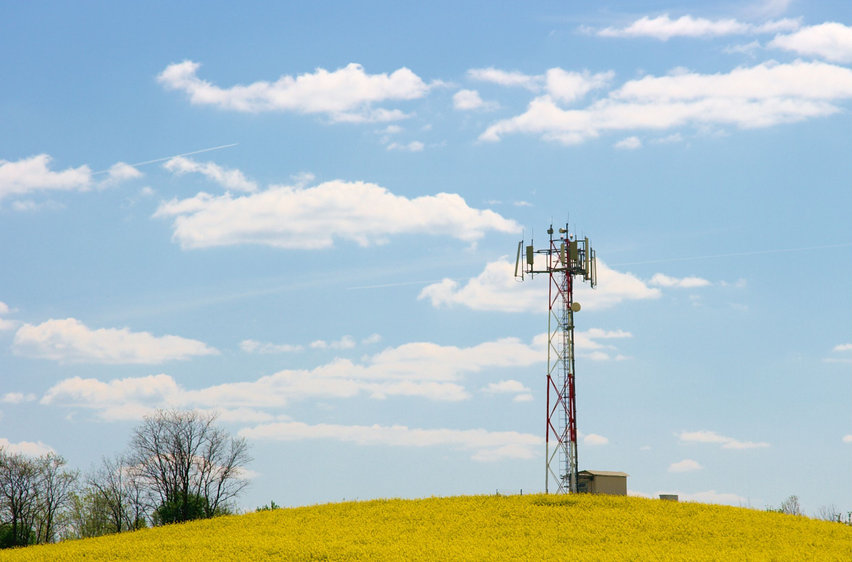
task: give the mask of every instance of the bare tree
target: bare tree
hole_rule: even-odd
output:
[[[96,537],[116,532],[112,525],[108,507],[100,494],[88,485],[70,494],[69,505],[63,513],[61,539],[75,539]]]
[[[832,504],[827,506],[821,506],[817,511],[815,515],[816,519],[825,520],[825,521],[842,522],[842,516],[835,505]]]
[[[46,543],[55,541],[57,517],[59,511],[68,504],[72,490],[77,480],[79,474],[75,471],[69,471],[65,469],[66,462],[64,458],[52,452],[35,459],[36,468],[39,475],[37,484],[38,492],[38,510],[36,524],[36,538],[38,543]]]
[[[6,546],[24,546],[35,542],[34,529],[36,518],[38,513],[39,487],[39,471],[36,462],[22,454],[8,452],[0,446],[0,516],[3,522],[9,525],[11,532]]]
[[[100,503],[107,511],[113,532],[120,532],[137,529],[144,526],[145,516],[145,489],[137,467],[132,466],[129,460],[123,456],[114,458],[103,458],[100,467],[88,476],[87,482],[89,487],[98,498]]]
[[[803,513],[800,506],[798,497],[795,495],[790,495],[787,499],[783,501],[780,507],[780,512],[790,515],[803,515]]]
[[[135,429],[131,443],[131,461],[154,494],[156,502],[155,516],[160,523],[176,522],[212,516],[221,512],[246,486],[248,482],[240,476],[243,468],[250,460],[245,439],[232,437],[225,431],[215,425],[216,415],[189,411],[161,411],[146,417],[141,425]]]

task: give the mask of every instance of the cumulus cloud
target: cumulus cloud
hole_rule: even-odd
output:
[[[534,399],[530,388],[529,388],[519,381],[511,379],[490,383],[482,389],[483,392],[493,394],[514,394],[513,401],[518,402],[528,402]]]
[[[30,392],[26,394],[18,392],[11,392],[3,394],[0,398],[0,403],[19,404],[21,403],[35,400],[36,396]]]
[[[13,321],[2,317],[9,314],[11,310],[7,304],[1,301],[0,302],[0,331],[9,330],[15,328],[16,323]]]
[[[324,114],[335,122],[372,122],[397,120],[407,117],[401,110],[372,107],[376,103],[422,98],[428,93],[430,86],[408,68],[403,67],[391,73],[367,74],[361,65],[353,63],[333,71],[318,68],[312,73],[305,73],[297,76],[283,75],[275,82],[259,81],[249,84],[222,88],[198,77],[199,63],[187,60],[167,66],[156,78],[165,88],[186,92],[192,104],[215,106],[222,109],[242,112],[289,111],[306,114]]]
[[[519,381],[511,379],[493,383],[489,383],[483,390],[484,392],[493,393],[517,393],[530,392],[529,388]]]
[[[520,284],[514,277],[514,265],[505,257],[487,264],[482,272],[462,285],[449,278],[427,286],[420,292],[418,299],[429,300],[434,307],[464,306],[472,309],[507,312],[539,312],[546,302],[543,298],[543,285],[547,283],[547,278],[544,274]],[[602,260],[597,259],[598,286],[593,290],[584,283],[575,289],[575,299],[585,309],[591,310],[608,308],[628,300],[639,300],[660,298],[661,290],[650,287],[634,275],[617,271],[607,266]]]
[[[684,472],[689,472],[699,470],[703,468],[697,461],[690,459],[684,459],[684,460],[677,462],[671,464],[668,469],[669,472],[679,473]]]
[[[711,285],[711,282],[705,279],[693,276],[689,276],[682,278],[671,277],[661,273],[658,273],[653,276],[649,282],[649,284],[656,286],[668,288],[694,288],[703,287]]]
[[[81,322],[73,318],[61,319],[52,319],[37,325],[25,324],[18,329],[13,339],[13,350],[16,354],[28,357],[49,359],[62,362],[118,364],[158,364],[166,361],[187,359],[194,356],[217,354],[216,350],[199,341],[171,335],[157,337],[147,332],[132,332],[127,328],[90,329]]]
[[[544,343],[540,337],[528,345],[515,338],[504,338],[464,348],[425,342],[408,343],[362,358],[359,362],[337,358],[311,369],[284,370],[252,381],[227,383],[196,389],[188,389],[181,386],[170,376],[165,374],[116,380],[105,382],[92,378],[73,377],[56,383],[42,398],[42,403],[49,404],[55,403],[98,410],[101,416],[110,419],[139,417],[157,407],[186,408],[217,408],[235,411],[245,408],[256,410],[284,407],[293,401],[310,398],[341,399],[364,395],[374,399],[384,399],[391,396],[419,397],[442,401],[460,401],[471,397],[461,383],[466,375],[488,369],[528,366],[544,362]]]
[[[842,442],[845,443],[852,443],[852,434],[847,434],[842,438]]]
[[[546,73],[544,79],[546,92],[554,99],[566,103],[574,102],[593,90],[605,87],[614,77],[614,71],[593,74],[586,70],[582,72],[567,71],[557,67],[549,69]]]
[[[418,152],[423,151],[425,147],[424,143],[420,141],[412,141],[408,143],[402,143],[392,142],[386,145],[386,149],[390,151]]]
[[[492,102],[486,102],[482,100],[479,94],[476,90],[463,89],[453,95],[453,105],[455,109],[464,111],[482,109],[486,110],[495,108],[496,104]]]
[[[686,15],[676,19],[671,19],[667,13],[654,18],[645,16],[622,28],[608,27],[598,30],[597,35],[604,37],[648,37],[666,41],[674,37],[706,38],[730,35],[773,33],[793,30],[799,28],[799,21],[792,19],[786,19],[771,21],[760,24],[755,24],[739,21],[731,18],[714,20]]]
[[[471,451],[473,460],[489,462],[511,459],[526,459],[533,458],[543,439],[534,435],[510,431],[498,432],[476,429],[461,430],[453,429],[432,429],[412,428],[402,425],[383,426],[371,425],[308,424],[300,422],[282,422],[270,424],[264,424],[240,430],[239,435],[248,439],[290,441],[317,439],[326,439],[368,446],[425,447],[447,446],[457,449]]]
[[[344,349],[351,349],[355,347],[356,343],[353,337],[349,335],[345,335],[339,340],[329,342],[325,340],[316,340],[310,343],[310,347],[314,349],[335,349],[339,350]]]
[[[0,200],[6,197],[26,194],[38,191],[86,191],[92,187],[92,173],[90,168],[85,165],[60,171],[52,171],[49,166],[52,159],[48,154],[41,154],[15,161],[0,160]]]
[[[683,501],[703,503],[729,505],[739,506],[746,505],[748,501],[747,498],[738,495],[734,493],[721,493],[714,490],[692,493],[679,493],[679,498]]]
[[[275,344],[264,342],[259,342],[251,339],[247,339],[240,342],[240,349],[247,353],[268,354],[288,353],[300,351],[304,349],[302,345],[284,344]]]
[[[468,71],[468,76],[473,79],[498,84],[504,86],[521,86],[533,92],[543,91],[555,100],[568,103],[578,100],[593,90],[607,86],[614,77],[614,72],[608,71],[594,74],[587,70],[579,71],[569,71],[556,67],[547,70],[543,75],[527,75],[514,71],[509,72],[493,68],[481,69],[472,69]],[[471,92],[469,89],[462,92]]]
[[[768,43],[769,47],[792,51],[800,55],[814,56],[835,62],[846,63],[852,62],[852,27],[834,22],[829,22],[803,28],[791,34],[783,35],[778,35]]]
[[[504,86],[519,86],[532,91],[538,91],[544,85],[544,77],[527,75],[517,71],[506,71],[490,67],[481,69],[472,69],[468,70],[468,77],[474,80],[492,83]]]
[[[252,192],[257,191],[257,184],[247,179],[241,171],[236,169],[227,169],[212,162],[207,162],[201,163],[188,158],[178,156],[169,160],[163,165],[165,169],[179,175],[189,173],[198,173],[219,184],[226,189],[247,192]]]
[[[14,161],[0,160],[0,199],[27,195],[38,192],[78,191],[83,192],[88,191],[94,187],[107,188],[132,179],[142,177],[142,173],[134,167],[123,162],[117,162],[108,169],[101,172],[92,172],[88,165],[83,165],[75,168],[71,167],[61,171],[54,171],[49,168],[53,158],[45,153]],[[49,205],[28,200],[14,201],[13,208],[20,211],[31,211]],[[105,178],[96,182],[94,176],[105,174]]]
[[[852,363],[852,357],[848,356],[850,351],[852,351],[852,343],[846,343],[834,346],[832,350],[833,352],[843,354],[843,356],[836,356],[822,359],[824,362],[831,363]]]
[[[609,443],[608,438],[597,434],[592,433],[587,435],[583,437],[583,442],[585,445],[596,446],[605,445]]]
[[[140,178],[144,175],[137,168],[123,162],[118,162],[110,167],[106,172],[108,178],[101,183],[102,187],[110,186],[134,179]]]
[[[274,186],[259,192],[238,197],[228,193],[218,196],[202,193],[188,199],[167,201],[161,204],[154,216],[173,219],[174,238],[184,249],[245,244],[256,244],[291,249],[316,249],[332,247],[335,238],[353,241],[362,246],[385,243],[390,235],[403,234],[449,235],[468,242],[479,240],[487,230],[510,233],[520,232],[519,224],[492,211],[471,208],[459,194],[443,193],[411,199],[393,194],[385,188],[371,183],[334,180],[308,188],[284,186]]]
[[[23,441],[15,443],[12,442],[6,438],[0,438],[0,448],[8,453],[25,455],[31,457],[35,457],[56,452],[53,448],[40,441],[36,442]]]
[[[770,443],[762,442],[740,441],[731,437],[723,436],[713,431],[702,430],[691,432],[683,431],[678,434],[680,441],[686,443],[703,443],[718,444],[727,449],[742,449],[765,448],[769,447]]]
[[[522,133],[539,135],[545,140],[559,142],[567,145],[580,143],[606,132],[644,130],[664,131],[686,126],[734,126],[742,128],[766,127],[830,115],[842,110],[835,102],[852,98],[852,69],[821,62],[796,61],[788,64],[769,62],[750,67],[739,67],[727,73],[703,74],[681,70],[666,76],[648,76],[630,81],[582,109],[568,109],[561,107],[552,95],[541,95],[532,100],[524,113],[492,124],[478,137],[484,141],[499,141],[504,135]]]
[[[615,143],[614,146],[615,148],[629,150],[634,150],[642,147],[642,143],[640,139],[636,136],[632,136],[623,139]]]

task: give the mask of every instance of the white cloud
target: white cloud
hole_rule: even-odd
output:
[[[112,364],[158,364],[166,361],[187,359],[194,356],[217,354],[216,350],[199,341],[171,335],[158,337],[146,332],[132,332],[128,329],[90,329],[81,322],[73,318],[49,320],[38,325],[26,324],[19,328],[14,336],[13,349],[16,354],[29,357],[48,359],[65,362],[82,362]]]
[[[587,435],[583,439],[583,444],[591,446],[599,446],[608,444],[609,442],[608,438],[597,434],[592,433]]]
[[[528,401],[532,400],[531,389],[519,381],[511,379],[490,383],[482,389],[483,392],[495,394],[515,394],[514,401]]]
[[[505,256],[497,261],[488,263],[482,273],[470,279],[463,286],[449,278],[427,286],[420,293],[417,299],[428,299],[434,307],[459,305],[478,310],[509,312],[541,312],[546,310],[546,274],[521,283],[514,278],[514,265]],[[655,299],[661,295],[660,290],[648,286],[632,274],[619,272],[608,267],[602,260],[597,259],[598,286],[594,289],[583,283],[575,290],[575,300],[580,303],[584,310],[591,310],[608,308],[627,300]]]
[[[777,35],[767,46],[795,52],[800,55],[815,56],[834,62],[847,63],[852,62],[852,27],[834,22],[827,22],[819,25],[809,26],[787,35]]]
[[[354,338],[349,335],[345,335],[340,340],[328,342],[324,340],[317,340],[310,343],[310,347],[314,349],[350,349],[354,348],[356,344]]]
[[[691,276],[680,278],[671,277],[661,273],[658,273],[653,276],[649,282],[650,285],[658,286],[668,288],[694,288],[703,287],[711,285],[711,282],[705,279],[693,276]]]
[[[269,354],[287,353],[300,351],[303,350],[303,346],[290,344],[276,344],[254,341],[256,340],[247,339],[240,342],[240,348],[246,353]]]
[[[847,356],[848,352],[852,351],[852,343],[848,343],[844,344],[840,344],[833,347],[832,352],[844,354],[844,356],[838,357],[836,356],[823,359],[823,362],[830,363],[838,363],[843,364],[852,363],[852,357]],[[2,324],[2,319],[0,319],[0,324]]]
[[[5,438],[0,438],[0,449],[13,454],[20,454],[32,457],[36,457],[50,453],[55,452],[53,448],[40,441],[36,442],[20,441],[22,442],[14,443]]]
[[[684,459],[684,460],[677,462],[671,464],[668,469],[669,472],[679,473],[684,472],[689,472],[699,470],[703,468],[697,461],[690,459]]]
[[[226,383],[199,389],[187,389],[177,384],[171,376],[164,374],[103,382],[93,378],[74,377],[61,381],[48,390],[40,402],[46,404],[57,403],[96,410],[106,419],[135,419],[157,407],[167,407],[240,410],[245,409],[257,410],[285,407],[290,401],[312,398],[349,398],[364,394],[374,399],[382,399],[392,396],[420,397],[442,401],[460,401],[471,397],[460,383],[466,374],[499,368],[528,366],[543,362],[545,357],[543,342],[538,338],[531,344],[526,344],[515,338],[504,338],[465,348],[420,342],[406,344],[365,357],[359,362],[338,358],[309,370],[283,370],[253,381]]]
[[[544,76],[530,76],[517,71],[504,71],[491,67],[482,69],[472,69],[468,70],[468,77],[474,80],[498,84],[504,86],[519,86],[534,91],[540,90],[544,83]]]
[[[185,248],[196,248],[245,244],[258,244],[291,249],[315,249],[332,247],[335,238],[351,240],[363,246],[387,242],[389,236],[399,234],[423,234],[446,235],[472,242],[481,238],[487,230],[514,233],[522,230],[518,224],[492,211],[473,209],[457,194],[443,193],[411,199],[395,195],[377,184],[334,180],[309,188],[275,186],[257,193],[235,197],[229,193],[217,197],[201,192],[193,198],[163,202],[153,216],[173,218],[174,238]]]
[[[113,186],[125,181],[142,177],[142,173],[134,167],[123,162],[117,162],[104,172],[94,172],[86,165],[59,171],[50,170],[51,155],[39,154],[13,162],[0,159],[0,198],[25,195],[36,192],[51,191],[88,191],[93,187],[104,188]],[[18,211],[30,211],[45,207],[59,207],[55,202],[39,203],[29,200],[18,200],[13,203],[13,208]],[[92,178],[99,174],[106,174],[106,178],[96,183]]]
[[[163,374],[115,379],[105,382],[92,378],[74,377],[62,380],[50,388],[40,400],[41,405],[60,404],[101,410],[102,417],[109,419],[135,419],[159,407],[184,406],[180,397],[183,390],[170,375]]]
[[[1,316],[8,315],[11,311],[8,305],[0,300],[0,331],[11,330],[16,326],[16,322],[12,320],[6,319]]]
[[[493,393],[511,393],[528,392],[530,389],[517,380],[505,380],[494,383],[490,383],[487,387],[482,390]]]
[[[534,92],[544,91],[555,100],[568,103],[578,100],[591,91],[607,86],[614,76],[614,72],[610,71],[593,74],[586,69],[581,72],[567,71],[557,66],[548,70],[542,75],[532,76],[513,71],[509,72],[493,68],[483,69],[473,69],[468,71],[469,77],[475,80],[490,82],[505,86],[521,86]],[[473,92],[468,89],[463,92]]]
[[[425,146],[423,142],[419,141],[412,141],[408,143],[402,143],[392,142],[387,145],[386,149],[390,151],[397,150],[395,151],[414,152],[420,152],[424,150]]]
[[[115,185],[125,181],[140,178],[144,175],[136,168],[123,162],[118,162],[110,167],[107,171],[107,178],[103,183],[104,186]]]
[[[558,67],[549,69],[545,76],[546,92],[554,99],[567,103],[575,101],[583,97],[590,91],[604,87],[613,79],[614,75],[612,71],[594,74],[587,71],[580,72],[566,71]]]
[[[236,169],[226,169],[212,162],[200,163],[188,158],[178,156],[167,161],[162,167],[178,175],[189,173],[199,173],[204,176],[217,183],[226,189],[247,192],[252,192],[257,191],[257,184],[247,179],[241,171]]]
[[[719,444],[726,449],[741,449],[764,448],[769,447],[770,443],[761,442],[740,441],[730,437],[723,436],[713,431],[702,430],[700,431],[689,432],[683,431],[678,434],[679,438],[682,442],[693,443],[704,443]]]
[[[0,403],[20,404],[21,403],[35,400],[36,396],[34,394],[28,393],[26,394],[18,392],[10,392],[0,396]]]
[[[736,68],[728,73],[702,74],[681,71],[667,76],[647,76],[627,82],[604,98],[580,109],[567,109],[560,107],[552,96],[539,96],[532,100],[523,114],[491,124],[479,137],[483,141],[499,141],[504,135],[516,133],[538,134],[545,140],[560,142],[567,145],[581,143],[604,132],[642,130],[663,131],[691,125],[699,128],[713,125],[746,128],[765,127],[835,114],[842,109],[833,101],[852,98],[852,69],[820,62],[796,61],[788,64],[769,62],[750,67]]]
[[[453,95],[453,105],[456,110],[473,110],[482,109],[487,110],[496,108],[496,104],[492,102],[486,102],[482,100],[479,94],[476,90],[463,89]]]
[[[402,425],[383,426],[379,425],[364,426],[359,425],[319,424],[312,425],[300,422],[280,422],[282,423],[264,424],[238,431],[239,435],[248,439],[264,439],[286,441],[317,439],[327,439],[367,446],[424,447],[447,446],[457,449],[471,451],[473,460],[485,462],[499,461],[507,459],[533,459],[543,439],[534,435],[510,431],[504,432],[496,432],[479,429],[460,430],[454,429],[428,429],[412,428]]]
[[[615,143],[613,147],[620,149],[633,150],[641,148],[642,144],[641,140],[637,136],[632,136],[623,139]]]
[[[381,134],[390,135],[394,134],[398,134],[402,132],[403,128],[398,125],[389,125],[378,132]]]
[[[776,17],[785,13],[789,7],[793,0],[764,0],[761,2],[751,4],[746,7],[748,12],[755,17]]]
[[[608,27],[597,31],[598,35],[604,37],[649,37],[665,41],[673,37],[715,37],[729,35],[769,33],[798,29],[799,24],[797,20],[789,19],[776,20],[757,25],[732,19],[711,20],[688,15],[672,20],[667,13],[654,18],[644,16],[623,28]]]
[[[36,212],[44,209],[49,210],[56,210],[63,209],[64,205],[53,200],[49,200],[38,202],[28,199],[19,199],[12,201],[11,206],[15,211],[22,212]]]
[[[675,133],[668,135],[654,139],[653,142],[658,144],[677,143],[681,142],[684,140],[682,135],[679,133]]]
[[[431,87],[405,66],[389,74],[367,74],[361,65],[353,63],[331,72],[319,67],[314,72],[295,76],[283,75],[276,82],[258,81],[250,84],[221,88],[196,76],[200,63],[188,61],[169,65],[156,79],[168,89],[183,91],[189,95],[191,104],[212,105],[223,109],[243,112],[286,111],[308,114],[325,114],[334,122],[371,122],[397,120],[407,116],[401,111],[381,108],[373,109],[373,104],[397,100],[410,100],[424,97]]]
[[[707,491],[692,493],[677,493],[681,501],[739,506],[745,505],[749,502],[746,498],[733,493],[719,493],[712,489]]]
[[[364,344],[375,344],[381,342],[382,338],[383,337],[379,334],[375,333],[367,337],[363,339],[362,339],[361,343]]]
[[[574,338],[576,352],[578,356],[590,359],[596,361],[623,360],[628,358],[616,352],[617,348],[610,344],[605,344],[596,340],[600,340],[632,338],[632,334],[628,332],[621,330],[608,331],[597,328],[593,328],[586,331],[575,331]]]
[[[0,159],[0,201],[5,197],[21,195],[37,191],[85,191],[91,188],[92,182],[92,173],[89,167],[85,165],[75,168],[68,168],[62,171],[50,171],[49,165],[52,158],[46,154],[40,154],[28,158],[24,158],[14,162]]]
[[[728,46],[723,49],[724,52],[730,54],[743,54],[753,58],[755,54],[761,47],[760,41],[755,40],[748,43],[732,45]]]
[[[843,443],[852,443],[852,434],[846,434],[842,439]]]

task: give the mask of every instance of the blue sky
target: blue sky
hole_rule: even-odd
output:
[[[683,498],[764,508],[795,494],[810,513],[827,504],[852,511],[852,237],[851,32],[847,2],[756,2],[446,3],[127,3],[5,3],[0,9],[0,311],[0,445],[33,454],[53,449],[82,470],[126,448],[131,430],[145,414],[164,407],[217,410],[225,427],[252,443],[251,485],[240,505],[300,505],[336,500],[543,490],[547,303],[545,278],[515,282],[511,268],[518,239],[544,241],[551,221],[591,238],[599,259],[599,286],[577,292],[579,468],[628,471],[631,494],[679,493]]]

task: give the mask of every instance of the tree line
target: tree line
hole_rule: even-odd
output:
[[[134,429],[127,452],[105,459],[85,474],[69,468],[64,458],[52,452],[37,457],[0,448],[0,548],[23,546],[130,531],[142,528],[211,517],[233,512],[233,501],[246,488],[245,467],[251,460],[245,439],[233,437],[216,424],[216,415],[189,411],[159,410]]]

